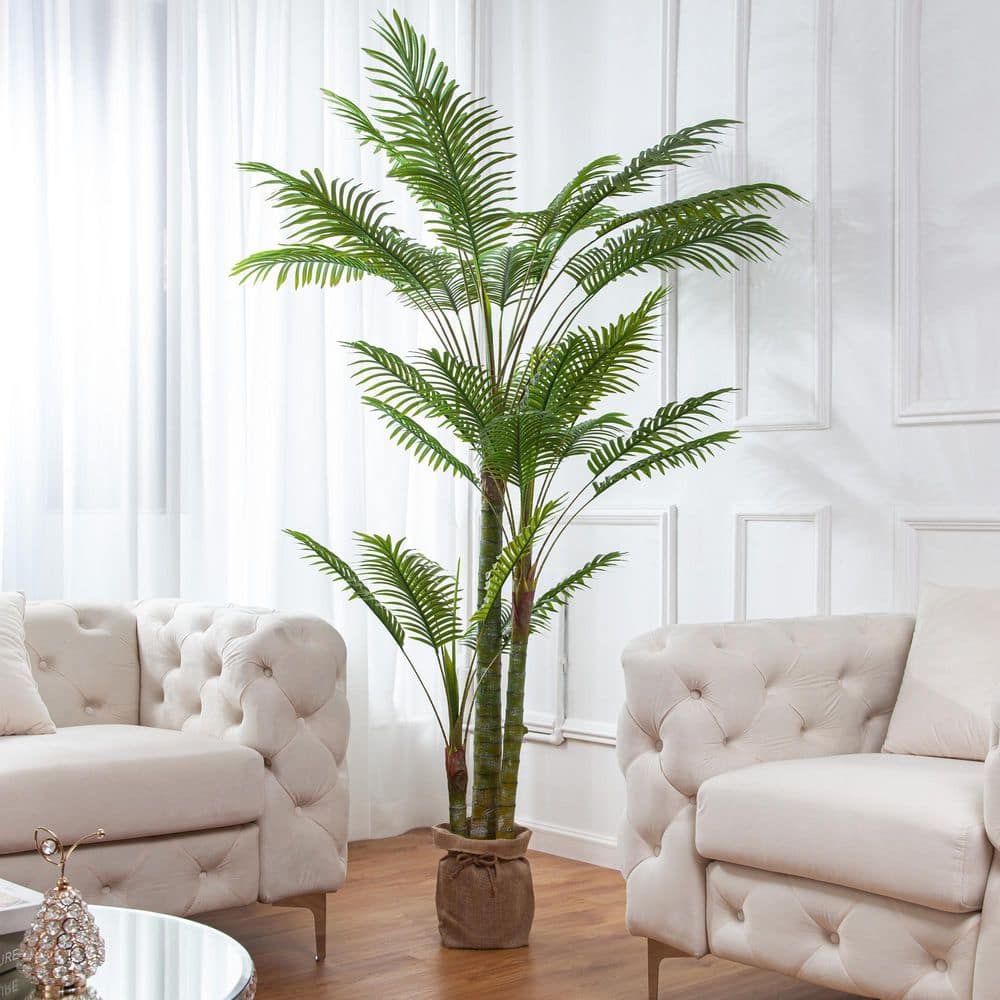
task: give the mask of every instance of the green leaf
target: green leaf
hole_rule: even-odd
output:
[[[622,161],[618,155],[605,155],[588,162],[577,173],[556,195],[545,209],[538,211],[521,213],[516,217],[526,231],[532,235],[537,243],[554,231],[556,222],[571,199],[582,191],[610,174],[613,167],[617,167]]]
[[[661,226],[702,221],[706,219],[724,220],[736,213],[748,211],[758,213],[780,207],[783,201],[804,202],[803,198],[783,185],[771,183],[753,183],[705,192],[694,196],[620,215],[598,228],[598,235],[604,235],[613,230],[635,222],[653,222]]]
[[[244,171],[263,175],[261,186],[272,189],[269,198],[277,207],[290,210],[281,223],[294,243],[311,247],[333,240],[331,251],[349,255],[358,268],[389,281],[405,301],[424,310],[443,308],[448,299],[447,288],[442,287],[442,251],[428,249],[389,224],[388,202],[356,181],[333,180],[328,183],[320,170],[304,171],[296,177],[265,163],[248,162],[239,164]],[[252,255],[236,265],[237,269],[252,268]],[[457,258],[451,267],[458,267]]]
[[[601,244],[574,256],[565,269],[588,295],[593,295],[622,276],[643,273],[650,269],[661,271],[686,266],[719,274],[734,271],[742,261],[764,261],[776,252],[786,239],[763,215],[733,215],[720,219],[708,218],[676,224],[665,228],[654,222],[647,222],[608,238]]]
[[[728,430],[684,442],[652,453],[619,470],[594,484],[595,495],[599,495],[617,483],[627,478],[639,479],[643,477],[650,478],[655,474],[661,474],[671,469],[681,468],[686,465],[695,468],[722,449],[725,444],[739,436],[736,430]]]
[[[388,46],[388,51],[365,49],[371,60],[367,73],[376,90],[374,117],[393,152],[391,176],[400,179],[430,216],[429,227],[443,244],[477,260],[500,244],[513,218],[507,206],[513,196],[512,173],[502,165],[514,155],[506,149],[510,130],[500,124],[499,114],[486,102],[461,91],[436,53],[405,19],[395,12],[390,16],[380,15],[373,27]]]
[[[667,290],[658,289],[647,294],[636,309],[600,329],[584,329],[567,334],[545,352],[529,385],[525,406],[555,411],[571,422],[590,410],[603,397],[632,390],[637,384],[636,375],[647,368],[656,348],[658,310]]]
[[[716,119],[693,125],[663,137],[658,143],[642,151],[619,171],[598,178],[589,184],[572,199],[559,214],[553,227],[568,236],[586,226],[592,212],[607,199],[648,191],[666,168],[687,163],[692,157],[709,151],[717,145],[726,129],[738,123],[728,119]]]
[[[538,507],[526,521],[521,531],[505,545],[498,555],[490,572],[480,606],[472,618],[473,622],[483,622],[500,596],[504,586],[511,577],[520,560],[530,551],[535,540],[550,518],[557,510],[562,502],[560,498],[545,503]]]
[[[488,251],[479,262],[485,290],[491,302],[503,308],[518,301],[536,286],[541,276],[542,255],[533,241],[523,241],[515,244]]]
[[[603,570],[619,564],[625,559],[625,554],[620,552],[613,552],[595,556],[581,567],[549,589],[536,599],[532,612],[531,627],[532,633],[543,631],[550,627],[552,618],[559,609],[567,603],[575,593],[590,586],[592,578]]]
[[[593,474],[600,475],[618,462],[656,454],[688,441],[710,421],[719,419],[720,398],[735,390],[728,388],[722,388],[681,401],[670,402],[661,407],[651,416],[644,419],[628,435],[620,436],[594,451],[588,460],[588,466]]]
[[[306,553],[306,561],[321,571],[340,580],[352,599],[360,599],[383,625],[399,647],[403,648],[405,640],[405,633],[401,624],[393,615],[378,599],[347,562],[308,535],[291,529],[284,529],[284,533],[296,540]]]
[[[390,438],[415,455],[417,459],[428,464],[434,470],[444,467],[454,474],[465,478],[478,487],[479,477],[429,432],[404,413],[379,399],[372,396],[363,396],[362,401],[377,412],[390,426]]]
[[[299,288],[307,285],[334,286],[347,281],[356,280],[375,272],[370,264],[364,259],[332,249],[324,244],[301,244],[253,253],[236,264],[231,271],[232,276],[240,276],[241,284],[249,281],[256,284],[269,277],[273,271],[278,270],[276,288],[281,288],[290,275],[293,279],[294,288]]]
[[[362,552],[361,571],[372,587],[413,639],[438,650],[443,650],[462,637],[457,616],[461,596],[456,597],[456,579],[433,560],[416,550],[404,547],[405,539],[395,541],[389,536],[355,532]]]
[[[480,446],[487,426],[499,410],[500,400],[487,370],[436,348],[415,351],[415,368],[461,424],[463,439],[476,446]]]

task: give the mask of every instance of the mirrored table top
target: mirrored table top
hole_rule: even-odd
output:
[[[89,993],[84,995],[97,1000],[253,1000],[256,982],[253,964],[247,951],[236,941],[216,929],[182,918],[138,910],[94,905],[90,907],[106,945],[106,962],[88,981]],[[0,1000],[18,1000],[32,996],[32,986],[15,972],[0,976]]]

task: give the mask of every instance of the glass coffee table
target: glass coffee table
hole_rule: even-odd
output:
[[[81,995],[96,1000],[253,1000],[256,992],[256,975],[250,956],[240,944],[220,931],[187,919],[138,910],[92,905],[91,910],[106,944],[106,962],[88,981],[88,992]],[[15,972],[0,977],[0,1000],[18,1000],[32,996],[31,985]]]

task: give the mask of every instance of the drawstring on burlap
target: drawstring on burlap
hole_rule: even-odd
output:
[[[464,852],[448,852],[457,862],[455,869],[449,874],[453,880],[468,867],[472,866],[484,869],[487,873],[492,895],[496,896],[496,885],[498,858],[495,854],[480,854]]]

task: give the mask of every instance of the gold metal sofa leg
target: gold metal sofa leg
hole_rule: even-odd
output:
[[[315,957],[317,962],[325,961],[326,954],[326,931],[327,897],[325,893],[313,893],[304,895],[294,896],[278,901],[273,904],[278,906],[303,908],[309,910],[312,914],[314,922],[315,940]]]
[[[647,939],[648,991],[649,1000],[658,1000],[659,978],[660,964],[665,958],[689,957],[683,952],[671,946],[652,939]]]

